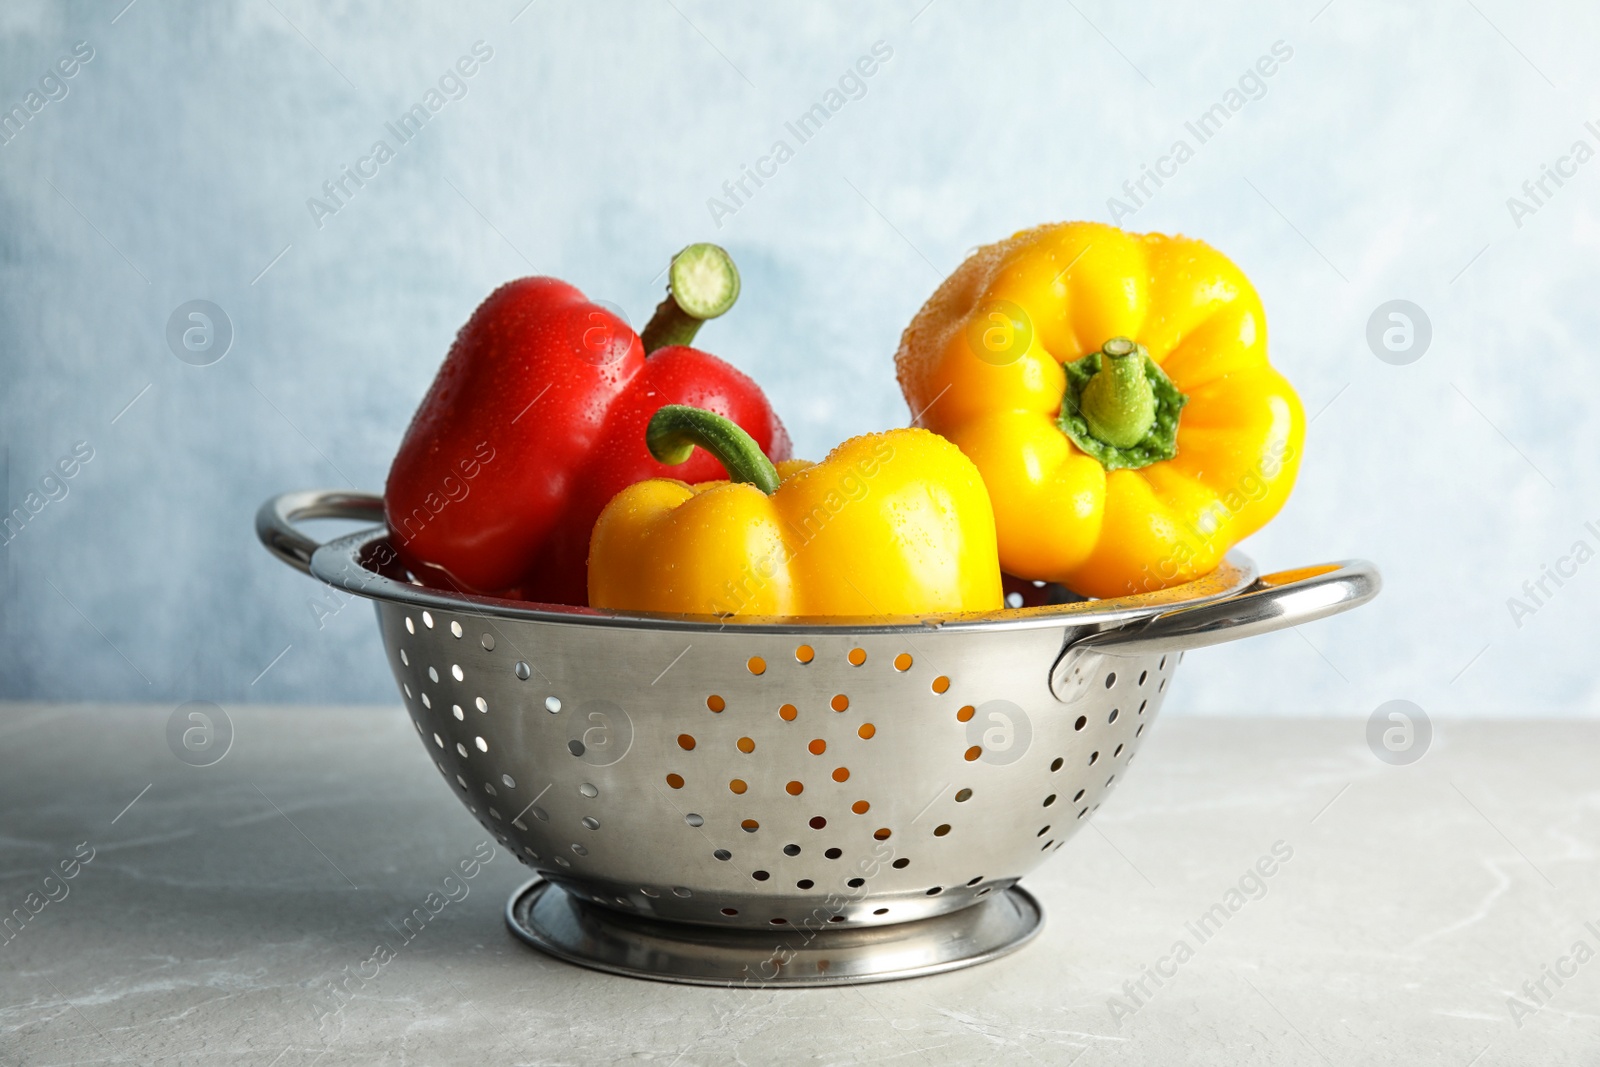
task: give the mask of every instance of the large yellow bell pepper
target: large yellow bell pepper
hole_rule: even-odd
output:
[[[592,532],[588,573],[590,606],[598,608],[735,616],[881,616],[999,609],[1003,603],[993,516],[979,472],[954,445],[923,429],[902,429],[854,438],[838,446],[819,465],[791,459],[774,468],[751,438],[728,419],[691,407],[668,404],[651,419],[646,437],[652,454],[667,464],[684,462],[697,444],[718,457],[734,480],[691,485],[666,478],[640,482],[622,491],[605,507]]]
[[[1265,317],[1260,300],[1247,278],[1221,254],[1196,239],[1127,233],[1099,223],[1045,225],[978,250],[942,284],[904,332],[897,358],[899,380],[916,422],[952,440],[979,467],[995,508],[1001,567],[1017,577],[1060,582],[1080,594],[1107,598],[1184,583],[1213,569],[1233,544],[1262,526],[1282,508],[1298,471],[1306,420],[1293,387],[1268,364]]]

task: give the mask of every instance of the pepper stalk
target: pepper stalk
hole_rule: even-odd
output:
[[[685,248],[673,257],[668,273],[668,295],[658,306],[640,336],[647,356],[662,347],[690,344],[704,321],[721,316],[733,306],[740,292],[740,277],[730,255],[721,247],[708,243],[696,243]]]

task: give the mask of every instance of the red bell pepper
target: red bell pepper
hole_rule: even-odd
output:
[[[775,462],[790,456],[786,430],[754,381],[718,358],[687,346],[702,321],[724,313],[738,295],[738,274],[726,253],[712,245],[694,245],[675,256],[669,275],[669,295],[640,337],[622,319],[557,278],[531,277],[507,283],[488,297],[464,326],[403,438],[385,487],[385,511],[393,543],[402,561],[428,586],[562,604],[586,604],[587,553],[592,526],[613,495],[637,481],[668,476],[695,483],[726,476],[714,457],[699,451],[688,463],[670,468],[650,456],[644,428],[662,405],[683,404],[709,409],[739,424]]]

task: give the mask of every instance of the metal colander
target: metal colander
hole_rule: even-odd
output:
[[[516,934],[550,953],[605,970],[700,983],[818,984],[902,977],[981,962],[1021,945],[1038,929],[1042,913],[1016,882],[1075,834],[1123,775],[1163,701],[1184,650],[1303,623],[1360,605],[1379,591],[1377,571],[1357,561],[1262,577],[1237,553],[1206,579],[1149,595],[932,619],[743,622],[642,616],[444,594],[415,585],[394,565],[384,529],[370,529],[319,546],[291,525],[301,518],[381,519],[380,498],[339,492],[297,492],[267,502],[256,519],[260,538],[278,557],[332,585],[374,601],[389,663],[418,736],[443,777],[481,824],[538,875],[507,907]]]

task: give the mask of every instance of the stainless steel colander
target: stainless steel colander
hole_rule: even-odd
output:
[[[337,588],[373,600],[389,662],[418,735],[442,775],[484,827],[539,876],[510,900],[506,919],[517,936],[554,955],[606,971],[705,984],[814,985],[908,977],[989,960],[1028,941],[1043,920],[1036,901],[1015,883],[1076,833],[1123,775],[1162,702],[1184,650],[1292,626],[1347,610],[1375,597],[1381,583],[1372,565],[1356,560],[1262,577],[1237,553],[1209,576],[1184,586],[1139,596],[926,619],[740,622],[646,616],[443,594],[409,582],[379,527],[319,545],[292,525],[310,517],[381,521],[381,499],[370,495],[315,490],[280,495],[258,512],[257,534],[277,557]]]

